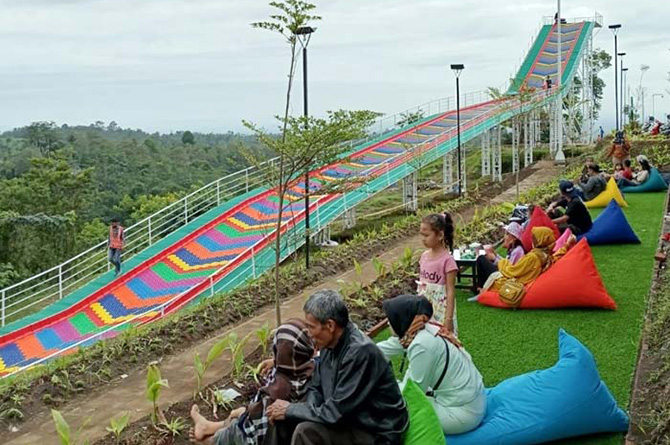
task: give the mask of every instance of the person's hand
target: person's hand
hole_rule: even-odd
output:
[[[269,406],[266,410],[266,414],[270,422],[274,424],[275,421],[280,421],[285,419],[287,409],[290,405],[290,403],[286,401],[282,400],[277,400]]]
[[[462,344],[456,336],[453,331],[453,320],[448,322],[444,322],[446,323],[440,328],[439,335],[446,338],[446,339],[459,348],[461,348]]]
[[[232,420],[233,419],[237,419],[243,415],[246,411],[246,407],[240,407],[236,409],[231,411],[228,418]]]
[[[493,246],[486,246],[484,250],[485,250],[485,254],[486,258],[493,262],[497,257],[496,253],[495,252],[492,247]]]
[[[446,320],[442,326],[440,330],[441,333],[447,334],[451,333],[452,335],[454,331],[454,326],[453,319],[451,320]]]
[[[274,360],[270,358],[265,360],[264,360],[260,363],[258,367],[259,371],[259,374],[264,377],[267,377],[270,373],[274,365]]]

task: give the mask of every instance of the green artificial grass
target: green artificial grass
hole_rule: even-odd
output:
[[[593,310],[503,310],[466,302],[469,294],[459,291],[457,295],[458,307],[459,335],[483,375],[487,387],[491,387],[512,376],[552,366],[558,359],[558,331],[561,327],[580,340],[594,354],[600,375],[622,408],[628,407],[647,299],[652,277],[652,271],[662,218],[665,193],[631,194],[625,196],[629,206],[623,211],[642,243],[637,245],[593,246],[592,251],[599,271],[609,293],[618,305],[617,311]],[[570,440],[562,443],[601,444],[622,444],[623,434],[605,434]],[[570,286],[580,286],[580,279],[576,276]],[[592,210],[594,218],[602,209]],[[378,339],[391,334],[385,331]]]

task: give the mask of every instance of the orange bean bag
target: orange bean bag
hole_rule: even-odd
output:
[[[532,227],[547,227],[553,230],[556,239],[560,238],[560,233],[557,227],[547,215],[539,206],[535,206],[529,222],[522,235],[521,240],[524,250],[527,252],[532,249]]]
[[[611,309],[616,309],[616,303],[608,294],[598,272],[589,245],[583,238],[562,258],[554,264],[527,287],[527,291],[518,309],[543,309],[577,307]],[[501,308],[511,308],[501,301],[496,291],[486,291],[479,296],[478,302],[484,305]]]

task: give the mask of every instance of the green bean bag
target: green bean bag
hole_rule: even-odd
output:
[[[639,193],[648,192],[663,191],[667,190],[668,186],[664,179],[660,173],[656,168],[652,168],[649,177],[646,181],[641,184],[637,186],[629,186],[621,188],[621,192],[626,193]]]
[[[407,405],[410,420],[409,427],[404,436],[404,445],[417,445],[440,444],[444,444],[444,434],[439,420],[431,403],[420,387],[409,378],[403,390],[403,396]]]

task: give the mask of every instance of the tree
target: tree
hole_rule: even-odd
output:
[[[188,130],[184,131],[186,132],[183,132],[181,140],[182,140],[182,144],[187,145],[193,145],[195,144],[195,140],[194,136],[192,132]]]
[[[321,16],[311,15],[310,11],[315,10],[315,5],[299,0],[286,0],[286,2],[271,1],[269,5],[279,10],[278,14],[271,14],[269,21],[251,23],[252,27],[271,31],[280,35],[286,40],[290,49],[290,61],[284,116],[280,121],[283,126],[281,136],[281,142],[285,145],[289,119],[290,101],[293,81],[296,67],[297,51],[297,35],[298,29],[305,26],[311,21],[321,20]],[[278,229],[276,244],[275,284],[276,296],[276,313],[278,325],[281,323],[280,306],[278,294],[280,247],[280,238]],[[286,160],[282,151],[279,151],[279,165],[278,178],[284,178],[284,164]],[[281,203],[280,205],[280,216],[277,223],[277,228],[281,228]]]
[[[606,51],[598,48],[591,53],[592,75],[592,88],[594,100],[594,120],[598,118],[599,113],[601,106],[604,90],[606,85],[603,79],[599,77],[600,72],[609,68],[611,65],[612,56]]]
[[[278,155],[280,162],[275,166],[270,166],[266,176],[268,184],[272,188],[278,199],[278,212],[275,229],[275,297],[277,324],[281,324],[281,318],[279,294],[279,267],[281,259],[282,219],[288,189],[299,181],[298,175],[315,167],[329,164],[341,156],[349,148],[342,143],[365,136],[365,130],[379,114],[369,111],[340,111],[328,112],[327,119],[308,117],[295,117],[277,118],[283,131],[283,138],[278,138],[249,122],[243,121],[244,125],[256,135],[261,143]],[[249,160],[256,165],[261,164],[253,155],[249,155]]]
[[[419,110],[415,112],[405,112],[400,114],[400,120],[395,124],[399,128],[411,125],[418,122],[424,118],[424,110]]]
[[[47,157],[52,155],[56,150],[60,149],[63,145],[58,136],[56,124],[52,122],[41,121],[43,122],[34,122],[26,128],[26,135],[29,144],[37,148],[43,156]]]

